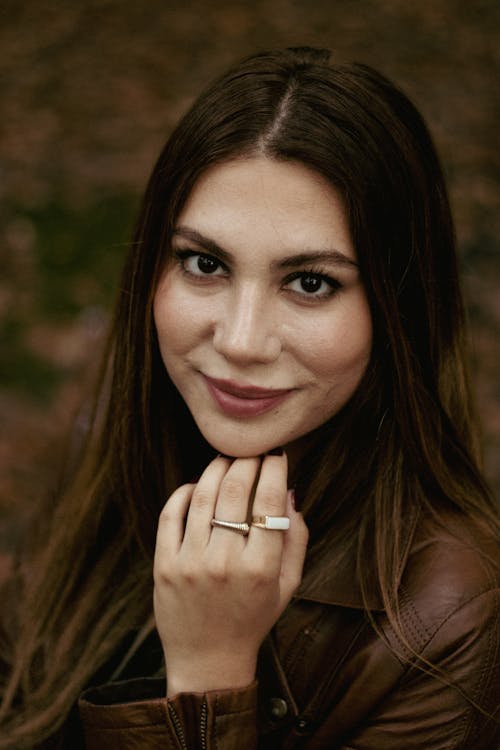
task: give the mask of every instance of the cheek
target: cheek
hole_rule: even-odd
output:
[[[361,304],[354,307],[348,306],[344,309],[337,310],[337,315],[325,319],[308,331],[302,331],[300,338],[303,342],[302,353],[302,359],[307,362],[307,366],[320,378],[338,385],[339,379],[352,379],[358,381],[361,377],[365,370],[370,358],[372,343],[372,327],[370,311],[367,304]]]
[[[193,308],[188,302],[186,295],[179,292],[176,284],[167,280],[160,285],[154,299],[153,312],[160,348],[164,359],[168,354],[181,352],[185,350],[195,334],[197,328]]]

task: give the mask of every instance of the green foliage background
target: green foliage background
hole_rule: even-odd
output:
[[[495,0],[420,0],[419,4],[400,0],[257,0],[250,2],[218,0],[121,2],[117,0],[27,1],[2,0],[0,7],[0,267],[0,422],[2,426],[0,441],[0,548],[8,551],[27,513],[54,478],[67,428],[87,392],[98,357],[135,212],[150,169],[172,125],[203,85],[233,60],[261,48],[307,44],[330,47],[337,58],[372,63],[405,88],[426,116],[447,169],[456,220],[473,338],[473,364],[480,411],[484,422],[487,472],[497,490],[500,486],[499,332],[500,328],[500,144],[498,136],[500,116],[500,4]]]

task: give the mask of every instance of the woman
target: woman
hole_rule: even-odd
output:
[[[463,316],[450,214],[440,166],[423,120],[403,94],[369,67],[330,65],[326,51],[295,49],[253,56],[204,91],[170,137],[150,179],[120,293],[99,401],[108,403],[101,418],[98,410],[76,474],[53,513],[48,547],[41,547],[27,574],[11,674],[4,691],[2,748],[45,746],[104,748],[371,748],[494,748],[498,740],[499,651],[498,522],[495,506],[477,467],[478,450],[465,364]]]

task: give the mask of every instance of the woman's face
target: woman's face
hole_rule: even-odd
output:
[[[154,300],[154,315],[162,358],[170,377],[184,399],[205,439],[220,453],[241,457],[261,454],[277,446],[290,446],[335,415],[354,392],[369,362],[372,339],[371,316],[340,194],[322,177],[299,162],[274,161],[262,156],[225,162],[208,170],[197,182],[179,217],[172,242],[172,257],[161,278]]]

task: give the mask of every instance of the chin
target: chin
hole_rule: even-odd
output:
[[[246,441],[243,437],[239,440],[222,440],[220,439],[210,440],[207,435],[205,438],[216,452],[234,458],[251,458],[262,455],[281,445],[278,440],[272,441]]]
[[[213,446],[218,453],[231,458],[253,458],[264,454],[271,450],[274,446],[266,448],[246,449],[243,447],[235,448],[234,445],[230,445],[222,447],[222,444],[218,444],[217,446]]]

